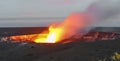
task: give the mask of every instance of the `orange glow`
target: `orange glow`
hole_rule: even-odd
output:
[[[44,37],[40,37],[42,36],[40,34],[37,39],[34,40],[34,42],[39,43],[55,43],[59,42],[59,39],[61,35],[62,29],[60,28],[55,28],[52,26],[50,26],[49,31],[49,33],[44,35]]]
[[[113,33],[109,33],[108,31],[108,33],[104,32],[89,32],[91,33],[87,33],[86,35],[82,35],[78,34],[73,36],[75,37],[72,37],[72,38],[61,41],[61,39],[65,39],[61,36],[59,36],[64,34],[63,33],[59,35],[57,34],[54,34],[54,33],[50,35],[50,33],[48,34],[43,34],[45,33],[40,34],[36,34],[26,35],[20,35],[16,36],[4,37],[0,38],[2,41],[6,41],[10,40],[8,41],[19,42],[28,42],[43,43],[56,43],[60,42],[64,43],[68,43],[76,41],[80,41],[93,42],[99,40],[115,40],[117,36],[118,39],[120,36],[120,34]],[[47,38],[48,35],[49,38]],[[58,35],[57,37],[55,36]],[[37,40],[36,38],[37,36]]]
[[[26,40],[27,41],[31,41],[37,43],[54,43],[63,42],[63,39],[64,41],[65,43],[66,41],[64,39],[68,39],[69,38],[81,31],[84,31],[82,30],[86,29],[86,27],[90,24],[88,23],[92,21],[88,20],[90,21],[86,21],[90,18],[88,16],[82,13],[74,13],[69,16],[62,22],[53,23],[49,28],[49,30],[47,33],[46,30],[39,34],[35,35],[34,36],[34,37],[29,36],[32,38],[27,38],[26,36],[16,37],[15,38],[13,37],[14,40],[18,39],[21,40],[21,38],[24,42]]]

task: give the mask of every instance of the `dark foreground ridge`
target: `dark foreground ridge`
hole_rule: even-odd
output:
[[[93,42],[73,42],[65,44],[57,43],[59,44],[44,44],[28,43],[18,43],[4,42],[0,42],[0,61],[51,61],[49,60],[54,61],[81,61],[79,60],[86,61],[96,61],[100,59],[104,59],[105,57],[109,60],[112,54],[113,56],[114,52],[116,52],[120,53],[120,40],[119,39],[115,40],[111,40],[103,41],[101,40]]]

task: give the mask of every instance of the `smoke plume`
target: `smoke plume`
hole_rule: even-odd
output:
[[[77,12],[73,13],[69,16],[61,23],[57,25],[57,27],[62,29],[63,31],[61,33],[61,37],[62,39],[70,37],[76,34],[76,33],[80,33],[84,34],[88,32],[90,29],[94,28],[93,25],[93,24],[98,22],[100,21],[104,21],[104,20],[109,18],[109,17],[117,15],[119,12],[120,14],[120,5],[119,7],[120,1],[118,0],[103,0],[105,1],[101,0],[103,1],[98,1],[92,4],[83,12]]]

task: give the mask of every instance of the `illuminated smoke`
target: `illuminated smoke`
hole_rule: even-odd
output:
[[[102,1],[96,2],[92,4],[83,12],[77,12],[73,13],[65,19],[62,23],[55,25],[55,27],[57,27],[63,30],[61,33],[61,37],[58,38],[63,39],[64,39],[72,36],[78,33],[84,34],[88,32],[89,30],[93,28],[93,24],[99,22],[99,21],[103,21],[107,19],[112,16],[114,16],[118,14],[120,10],[120,6],[119,5],[120,1],[118,0],[114,0],[108,1],[110,0],[106,0]]]

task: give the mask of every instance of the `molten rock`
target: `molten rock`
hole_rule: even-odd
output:
[[[81,36],[80,34],[75,35],[67,39],[62,40],[59,42],[57,43],[65,43],[74,42],[83,41],[90,42],[98,40],[113,40],[119,38],[120,38],[120,34],[107,32],[90,32],[86,34]],[[30,35],[20,35],[16,36],[4,37],[1,38],[2,41],[9,41],[7,40],[14,42],[35,42],[36,43],[35,39],[39,36],[39,37],[44,38],[47,36],[45,34],[41,34],[41,37],[40,34],[32,34]]]

